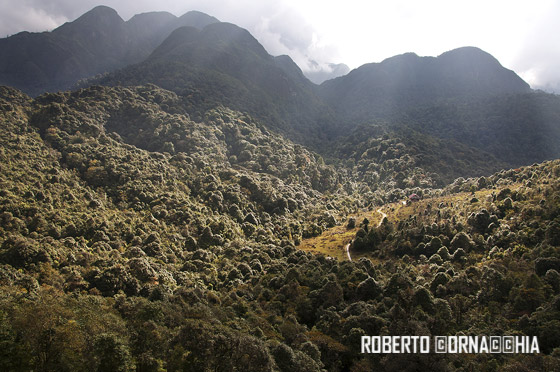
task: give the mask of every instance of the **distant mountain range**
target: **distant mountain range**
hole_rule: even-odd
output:
[[[350,72],[350,68],[346,64],[342,63],[336,64],[330,63],[325,66],[321,66],[320,64],[315,61],[311,61],[311,70],[305,73],[306,77],[311,81],[316,84],[320,84],[325,81],[345,75]]]
[[[214,107],[223,106],[251,114],[269,128],[286,135],[297,142],[311,146],[328,157],[333,156],[333,148],[351,134],[362,125],[380,125],[388,130],[403,133],[403,128],[438,139],[458,141],[472,150],[482,151],[514,167],[560,156],[560,102],[557,96],[534,91],[514,72],[505,68],[491,55],[475,47],[465,47],[446,52],[437,57],[420,57],[412,53],[395,56],[378,63],[366,64],[346,74],[318,85],[311,82],[289,56],[271,56],[248,31],[200,12],[189,12],[179,18],[164,12],[154,12],[137,15],[125,22],[112,8],[100,6],[51,32],[35,33],[25,32],[0,40],[0,84],[13,86],[33,96],[46,92],[93,85],[130,86],[153,84],[177,93],[183,100],[184,107],[195,120],[202,120],[205,112]],[[332,65],[333,72],[338,74],[345,69],[345,65]]]
[[[34,33],[22,32],[4,39],[0,39],[0,84],[14,86],[31,95],[37,95],[47,91],[57,91],[71,88],[78,80],[120,68],[143,60],[175,29],[182,26],[203,27],[219,20],[199,12],[189,12],[179,18],[167,12],[153,12],[136,15],[126,22],[111,8],[104,6],[98,6],[72,22],[66,23],[51,32]]]
[[[420,57],[413,53],[409,53],[389,58],[380,63],[374,63],[363,65],[345,76],[325,82],[320,86],[320,94],[345,120],[366,120],[372,117],[383,117],[390,116],[408,109],[454,98],[477,99],[501,94],[526,93],[531,91],[530,86],[512,71],[506,69],[491,55],[477,48],[471,47],[464,47],[444,53],[438,57]]]

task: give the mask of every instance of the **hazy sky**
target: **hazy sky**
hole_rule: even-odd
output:
[[[414,52],[422,56],[436,56],[448,50],[464,46],[476,46],[492,54],[506,67],[515,71],[534,87],[560,92],[560,0],[382,0],[346,0],[342,1],[316,0],[54,0],[0,0],[0,36],[4,37],[24,30],[35,31],[51,30],[64,22],[72,20],[97,5],[111,6],[126,20],[137,13],[164,9],[178,16],[190,10],[199,10],[214,16],[221,20],[234,23],[249,30],[272,55],[289,54],[305,70],[316,68],[308,61],[315,60],[323,67],[328,63],[345,63],[353,69],[367,62],[379,62],[391,56],[407,52]]]

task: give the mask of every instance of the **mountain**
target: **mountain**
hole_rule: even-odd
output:
[[[496,159],[488,163],[497,165],[496,160],[511,168],[560,157],[560,98],[556,95],[532,91],[527,83],[513,72],[501,66],[495,58],[478,48],[466,47],[453,50],[436,57],[422,57],[409,53],[389,58],[380,63],[366,64],[344,76],[322,83],[317,92],[333,110],[339,124],[337,133],[346,134],[361,123],[378,123],[389,129],[406,127],[420,136],[425,135],[444,141],[455,141],[483,153],[491,155]]]
[[[529,85],[513,72],[502,67],[496,59],[487,53],[477,48],[465,47],[446,52],[438,57],[420,57],[413,53],[409,53],[389,58],[379,63],[366,64],[341,77],[324,82],[320,87],[319,94],[335,111],[340,119],[346,122],[364,121],[374,118],[386,118],[415,107],[455,98],[466,99],[478,99],[501,94],[526,93],[531,91]]]
[[[196,116],[211,107],[222,105],[238,110],[247,112],[265,122],[273,129],[286,133],[291,138],[310,143],[320,141],[329,135],[332,123],[330,109],[315,95],[315,87],[303,74],[297,65],[287,56],[272,57],[248,31],[230,23],[213,23],[200,30],[190,27],[182,27],[176,30],[156,48],[148,58],[140,63],[126,67],[99,79],[87,83],[92,84],[133,86],[151,83],[175,92],[185,98],[190,113]]]
[[[72,22],[66,23],[51,32],[33,33],[23,32],[4,39],[0,39],[0,83],[18,88],[32,95],[37,95],[47,91],[69,90],[78,80],[117,69],[126,65],[139,62],[148,56],[159,43],[178,27],[191,25],[199,28],[219,20],[199,12],[188,13],[178,18],[166,12],[157,12],[138,15],[126,22],[111,8],[104,6],[98,6]]]
[[[137,54],[131,58],[132,63],[140,62],[149,56],[161,43],[164,40],[177,28],[188,26],[201,29],[210,24],[219,22],[219,20],[202,12],[194,11],[190,11],[179,17],[166,12],[152,12],[139,14],[134,16],[127,22],[128,34],[133,36],[136,40],[136,45],[129,45],[129,53]]]

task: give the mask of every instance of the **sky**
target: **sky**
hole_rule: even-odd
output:
[[[39,31],[52,30],[65,22],[73,20],[97,5],[107,5],[116,10],[125,21],[135,14],[151,11],[167,11],[179,16],[190,10],[199,10],[226,22],[234,23],[250,31],[272,55],[288,54],[306,73],[330,69],[329,63],[344,63],[353,69],[365,63],[378,62],[395,55],[410,52],[423,56],[437,56],[449,50],[465,46],[476,46],[495,56],[503,66],[516,72],[534,88],[560,93],[560,0],[367,0],[346,0],[342,1],[318,0],[60,0],[0,0],[0,38],[22,31]]]

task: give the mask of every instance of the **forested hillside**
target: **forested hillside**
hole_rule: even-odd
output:
[[[515,167],[558,158],[560,154],[560,96],[541,92],[533,92],[526,94],[503,95],[472,102],[453,101],[443,105],[435,105],[418,108],[404,114],[401,120],[420,132],[446,140],[452,139],[482,151],[489,152],[510,167]]]
[[[458,369],[481,364],[515,368],[522,363],[545,368],[557,362],[551,353],[559,344],[549,332],[557,322],[559,253],[558,248],[558,163],[554,162],[479,179],[458,180],[444,189],[438,189],[419,166],[402,167],[398,164],[417,154],[406,155],[408,143],[396,143],[390,136],[369,144],[371,156],[382,149],[396,160],[382,159],[380,177],[372,180],[373,168],[359,176],[324,164],[321,157],[273,133],[248,116],[225,108],[209,110],[200,121],[190,119],[177,95],[153,86],[133,89],[95,87],[75,92],[45,95],[33,100],[15,90],[2,88],[2,116],[0,281],[3,295],[0,302],[2,354],[0,360],[3,370],[90,370],[92,366],[100,370],[208,370],[214,368],[257,370],[362,370],[376,366],[388,370],[405,365],[438,370]],[[434,355],[400,357],[359,355],[360,334],[402,334],[493,333],[500,332],[538,335],[544,354],[505,359],[489,356],[471,359]],[[365,257],[354,262],[338,262],[298,250],[301,241],[329,230],[373,202],[385,209],[389,219],[378,228],[359,220],[353,251]],[[381,206],[390,198],[404,198],[412,185],[426,200],[412,207]],[[496,293],[480,289],[497,285]]]
[[[218,105],[223,105],[241,111],[245,111],[258,118],[270,128],[281,131],[299,142],[311,143],[317,145],[326,139],[332,131],[333,122],[330,110],[315,94],[313,84],[306,79],[297,65],[288,56],[272,58],[250,33],[240,27],[227,23],[214,23],[200,31],[189,27],[176,29],[144,62],[123,69],[87,83],[107,85],[127,85],[132,86],[152,83],[188,98],[190,114],[196,115]]]

